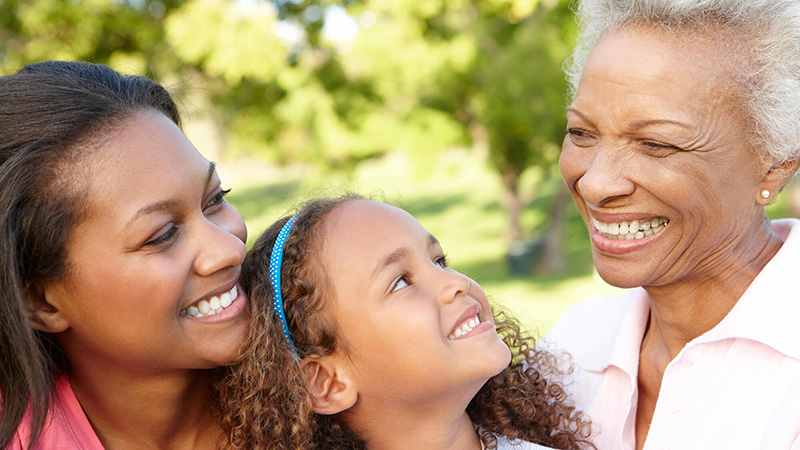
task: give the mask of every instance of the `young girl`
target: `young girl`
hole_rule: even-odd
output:
[[[251,300],[254,320],[241,362],[232,371],[221,390],[224,427],[230,431],[233,445],[239,448],[300,449],[543,449],[542,445],[565,449],[582,448],[590,427],[582,415],[567,404],[563,388],[545,377],[558,372],[555,356],[535,349],[531,338],[522,336],[518,324],[501,313],[494,318],[485,294],[476,282],[449,268],[439,242],[405,211],[385,204],[347,197],[311,201],[294,216],[277,221],[262,235],[248,255],[243,268],[243,282]]]

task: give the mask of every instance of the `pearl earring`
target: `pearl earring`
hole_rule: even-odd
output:
[[[762,198],[766,199],[770,197],[771,194],[769,190],[763,189],[760,194]]]

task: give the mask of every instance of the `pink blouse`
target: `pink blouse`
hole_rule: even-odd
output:
[[[54,401],[47,424],[32,450],[103,450],[103,446],[94,432],[73,391],[67,377],[62,377],[57,381]],[[26,414],[11,443],[10,450],[26,450],[30,441],[30,416]]]
[[[800,219],[773,221],[773,229],[784,241],[784,245],[755,279],[728,315],[711,330],[688,343],[666,368],[648,435],[644,446],[645,450],[733,449],[752,450],[800,450],[800,291]],[[570,353],[577,367],[569,388],[578,408],[586,412],[592,421],[593,441],[600,450],[627,450],[635,448],[635,424],[638,394],[637,379],[640,347],[650,312],[647,293],[639,287],[616,297],[594,298],[575,305],[566,311],[548,335],[546,341]]]

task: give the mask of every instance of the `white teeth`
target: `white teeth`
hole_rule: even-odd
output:
[[[664,229],[669,222],[666,218],[661,217],[641,221],[635,220],[629,222],[611,223],[604,223],[592,218],[592,223],[599,233],[605,237],[612,240],[639,240],[652,235]]]
[[[209,304],[211,309],[214,310],[219,309],[221,306],[220,298],[218,296],[214,296],[210,299]]]
[[[205,300],[203,300],[198,303],[198,308],[201,314],[207,315],[211,309],[209,302]]]
[[[212,296],[211,298],[202,300],[195,304],[179,312],[180,316],[201,317],[217,314],[221,312],[226,308],[231,305],[238,295],[238,290],[235,285],[230,291],[218,296]]]
[[[451,340],[456,339],[473,330],[477,326],[481,323],[477,315],[467,321],[463,323],[460,327],[457,327],[449,337],[447,338]]]

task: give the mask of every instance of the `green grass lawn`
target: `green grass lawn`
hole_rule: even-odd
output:
[[[621,291],[604,283],[593,270],[587,232],[574,206],[570,205],[570,215],[565,234],[565,245],[568,267],[564,274],[556,275],[531,274],[522,277],[510,275],[506,258],[507,245],[504,237],[506,222],[504,213],[499,204],[500,187],[498,178],[479,157],[464,151],[454,151],[433,157],[425,169],[414,168],[410,162],[400,156],[365,162],[352,174],[321,174],[309,168],[278,169],[255,161],[230,162],[221,164],[220,170],[224,185],[234,188],[228,199],[241,213],[248,225],[250,243],[272,222],[289,213],[295,205],[311,197],[351,191],[396,205],[409,211],[441,242],[451,266],[475,279],[495,302],[509,309],[532,331],[543,335],[567,307],[588,297],[616,293]],[[523,214],[523,223],[531,228],[544,220],[547,202],[542,201],[550,194],[545,183],[532,176],[523,182],[528,190],[540,192]],[[783,217],[784,206],[780,202],[770,207],[771,216]]]

